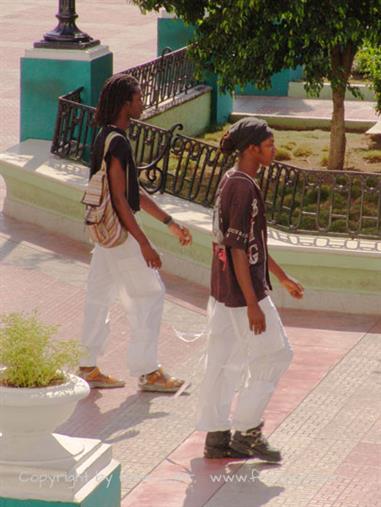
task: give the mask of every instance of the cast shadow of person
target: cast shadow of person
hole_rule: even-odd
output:
[[[151,412],[152,408],[152,401],[159,396],[163,396],[163,393],[142,393],[138,392],[129,396],[119,405],[106,411],[102,411],[102,407],[96,402],[106,396],[101,390],[93,389],[87,398],[79,402],[73,415],[55,431],[71,436],[100,439],[106,443],[112,444],[117,442],[135,437],[139,434],[139,430],[135,429],[141,422],[147,419],[158,419],[168,416],[170,412],[162,411]]]
[[[282,494],[285,489],[284,487],[273,485],[269,486],[260,479],[261,472],[270,469],[279,468],[279,465],[252,461],[245,462],[236,460],[231,461],[227,460],[219,460],[211,463],[210,461],[203,458],[194,458],[191,462],[191,466],[188,472],[191,477],[191,483],[188,485],[184,501],[181,507],[201,507],[212,500],[212,505],[219,505],[219,503],[214,504],[212,498],[221,494],[220,490],[224,487],[223,496],[223,504],[230,504],[239,507],[260,507],[265,505],[274,498]]]

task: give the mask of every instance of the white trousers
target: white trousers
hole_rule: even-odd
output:
[[[117,247],[111,248],[104,248],[96,245],[93,252],[88,279],[83,328],[81,341],[88,353],[81,361],[81,366],[92,366],[97,364],[98,357],[104,352],[106,340],[109,332],[109,308],[118,296],[126,312],[130,327],[130,337],[127,353],[127,366],[131,375],[136,376],[151,372],[159,367],[157,355],[158,341],[163,308],[165,289],[158,272],[147,266],[140,249],[139,245],[131,234],[125,243]]]
[[[259,302],[266,319],[266,332],[256,335],[250,330],[246,307],[230,308],[210,298],[208,308],[209,330],[210,328],[205,376],[201,386],[196,428],[203,431],[221,431],[231,429],[245,431],[260,424],[264,411],[281,376],[289,366],[293,354],[277,310],[269,296]],[[233,402],[237,392],[237,397]]]

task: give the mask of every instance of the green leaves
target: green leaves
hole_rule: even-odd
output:
[[[367,76],[371,79],[378,98],[378,107],[381,111],[381,57],[379,51],[381,43],[381,0],[281,0],[161,0],[135,0],[136,4],[148,9],[162,7],[174,11],[181,19],[196,24],[195,46],[191,52],[198,65],[200,74],[205,69],[217,75],[223,92],[234,91],[237,86],[253,83],[259,88],[269,87],[274,74],[286,68],[294,68],[303,64],[305,85],[308,91],[318,95],[325,81],[329,81],[337,97],[343,97],[347,88],[356,94],[349,81],[355,53],[368,41],[375,50],[369,61]],[[343,158],[338,165],[343,164]]]
[[[365,37],[381,38],[381,0],[363,0],[359,2],[349,2],[345,0],[286,0],[227,0],[223,1],[201,0],[192,1],[184,0],[135,0],[136,4],[149,10],[161,7],[171,10],[187,22],[197,23],[196,40],[198,49],[193,53],[200,65],[220,75],[224,90],[234,90],[235,86],[252,82],[261,87],[270,81],[272,75],[284,68],[294,68],[302,63],[307,70],[306,75],[307,87],[311,90],[319,90],[324,79],[333,80],[343,86],[347,86],[348,71],[343,58],[350,46],[353,54],[362,46]],[[334,47],[340,52],[341,58],[332,63],[331,54]]]
[[[57,327],[45,324],[38,320],[35,314],[27,315],[12,313],[1,317],[2,325],[0,329],[0,365],[6,368],[0,371],[0,383],[16,387],[45,387],[52,383],[60,383],[64,381],[63,368],[73,368],[77,366],[81,355],[81,345],[75,341],[65,341],[53,340],[52,336],[57,332]]]
[[[359,53],[359,59],[361,70],[365,77],[369,79],[376,94],[377,100],[377,108],[378,112],[381,112],[381,48],[379,45],[375,46],[368,41],[366,45],[363,47]]]

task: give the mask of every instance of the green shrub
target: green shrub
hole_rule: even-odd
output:
[[[365,48],[360,49],[355,56],[352,68],[352,74],[354,77],[358,77],[362,78],[363,77],[367,74],[369,65],[368,63],[369,59],[369,50],[367,47],[363,47]]]
[[[303,216],[303,218],[301,220],[299,228],[305,230],[313,231],[317,230],[316,219],[313,217]]]
[[[362,157],[370,163],[377,163],[381,162],[381,150],[368,150],[364,156]]]
[[[315,208],[318,201],[318,189],[316,188],[312,188],[314,189],[310,189],[305,193],[304,200],[304,204],[307,205],[314,205]]]
[[[328,200],[330,195],[330,186],[325,184],[320,186],[320,198],[321,202],[324,202]]]
[[[348,199],[347,199],[346,195],[335,193],[333,197],[333,211],[336,212],[341,211],[345,211],[347,207],[347,203]]]
[[[352,188],[351,189],[351,196],[353,200],[355,200],[361,197],[362,192],[361,188],[361,184],[353,184]]]
[[[299,158],[304,157],[308,157],[312,155],[313,151],[309,146],[304,146],[302,145],[297,147],[293,150],[293,154],[294,156]]]
[[[347,225],[345,220],[341,219],[333,219],[330,229],[331,232],[338,232],[342,233],[346,232],[347,228]]]
[[[4,368],[0,373],[0,384],[16,387],[44,387],[49,385],[63,383],[65,379],[64,368],[73,369],[78,365],[82,350],[81,345],[74,340],[60,341],[52,338],[57,330],[57,326],[47,325],[38,320],[35,313],[28,316],[16,312],[1,316],[2,327],[0,329],[0,363]]]
[[[292,194],[286,194],[283,200],[283,205],[289,207],[291,206],[293,202],[293,198]]]
[[[290,152],[287,150],[281,147],[279,148],[277,148],[276,153],[275,159],[278,161],[282,161],[291,160],[292,157]]]
[[[296,145],[296,142],[292,141],[290,141],[286,143],[281,145],[280,148],[284,148],[283,149],[292,151]]]

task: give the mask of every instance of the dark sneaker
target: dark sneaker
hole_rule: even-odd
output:
[[[262,429],[264,424],[263,421],[260,425],[245,432],[236,431],[231,439],[230,446],[232,450],[242,454],[245,454],[248,459],[254,457],[269,462],[280,462],[282,459],[281,452],[273,448],[262,434]]]
[[[227,458],[234,459],[246,459],[248,458],[247,454],[242,453],[238,452],[231,448],[230,443],[231,437],[231,433],[229,429],[225,431],[208,432],[206,438],[204,449],[204,457],[208,459],[222,459]]]
[[[225,431],[220,431],[208,432],[206,437],[204,451],[204,457],[210,459],[219,459],[229,457],[231,433],[229,429]]]

